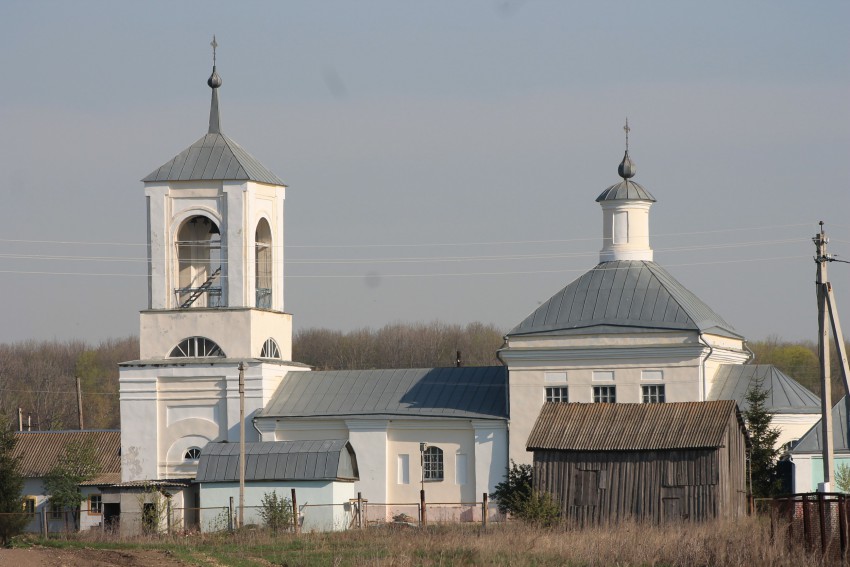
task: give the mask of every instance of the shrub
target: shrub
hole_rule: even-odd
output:
[[[516,514],[532,496],[532,466],[527,464],[517,464],[511,459],[511,466],[508,470],[504,481],[497,484],[493,493],[489,495],[497,502],[499,511],[506,514]]]
[[[549,493],[533,491],[529,497],[518,505],[513,513],[519,519],[537,526],[551,526],[558,522],[560,514],[560,507],[551,494]]]
[[[281,530],[287,530],[291,528],[293,522],[292,503],[290,499],[285,497],[279,497],[275,491],[270,493],[265,493],[262,500],[260,514],[264,524],[274,532]]]

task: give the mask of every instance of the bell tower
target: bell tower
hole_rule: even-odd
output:
[[[147,213],[149,271],[148,309],[141,314],[141,358],[167,357],[181,340],[193,336],[203,336],[217,344],[228,357],[259,357],[266,338],[273,339],[285,360],[291,358],[291,317],[284,312],[283,283],[283,244],[285,183],[221,131],[218,92],[223,82],[216,69],[214,54],[213,71],[207,82],[212,91],[208,132],[193,144],[144,178]]]
[[[219,108],[219,91],[223,82],[216,68],[216,41],[213,37],[213,67],[207,83],[211,93],[208,130],[201,138],[144,178],[147,225],[148,276],[147,306],[140,314],[140,360],[120,364],[120,394],[122,434],[122,481],[193,477],[204,445],[212,441],[238,441],[240,372],[244,382],[247,441],[259,440],[249,421],[266,404],[287,371],[308,369],[291,361],[292,316],[284,311],[284,203],[286,187],[283,181],[222,132]]]

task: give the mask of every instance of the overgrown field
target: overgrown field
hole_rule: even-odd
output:
[[[98,534],[84,534],[46,540],[26,538],[17,542],[17,546],[40,546],[63,549],[63,553],[78,550],[92,558],[100,550],[122,550],[128,553],[162,553],[164,557],[191,565],[226,566],[414,566],[489,565],[532,566],[658,565],[671,566],[777,566],[802,567],[820,565],[816,557],[806,555],[799,549],[789,549],[783,535],[772,541],[769,522],[750,518],[734,523],[683,524],[661,527],[631,524],[605,529],[536,528],[528,525],[516,524],[491,526],[485,533],[476,525],[439,526],[422,529],[387,526],[333,534],[275,534],[259,530],[247,530],[233,534],[194,534],[117,541]]]

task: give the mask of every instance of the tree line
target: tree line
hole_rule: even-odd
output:
[[[18,408],[22,408],[25,428],[29,419],[34,430],[76,429],[79,425],[75,378],[80,377],[83,403],[84,426],[91,429],[114,429],[119,427],[118,380],[118,362],[139,359],[138,337],[106,340],[94,345],[79,341],[26,341],[0,345],[0,413],[16,426]],[[477,322],[464,325],[432,323],[392,323],[376,329],[363,328],[345,332],[321,328],[308,328],[297,331],[293,338],[293,359],[307,364],[318,370],[435,367],[455,366],[459,352],[463,366],[499,365],[495,352],[502,346],[504,331],[494,325]],[[820,376],[816,343],[803,341],[792,342],[773,337],[749,343],[757,364],[772,364],[819,396]],[[834,403],[845,393],[836,355],[831,356]]]

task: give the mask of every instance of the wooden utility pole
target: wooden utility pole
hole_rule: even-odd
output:
[[[819,353],[822,388],[822,425],[824,480],[823,491],[828,491],[833,478],[834,445],[832,433],[833,426],[832,422],[829,342],[831,329],[846,392],[850,395],[850,369],[848,369],[848,358],[840,323],[836,301],[831,284],[828,280],[826,266],[827,262],[836,261],[850,263],[843,260],[837,260],[826,252],[827,237],[820,221],[820,233],[813,238],[817,248],[815,260],[818,265],[817,278],[817,288],[819,323]],[[850,425],[850,415],[848,415],[848,425]]]
[[[82,402],[81,383],[80,377],[76,375],[75,379],[76,383],[77,403],[78,407],[79,427],[80,431],[84,429],[83,408]]]
[[[820,368],[821,388],[822,432],[823,484],[821,488],[823,492],[830,492],[833,474],[834,450],[832,414],[830,368],[829,361],[829,325],[827,320],[829,313],[824,283],[828,282],[826,265],[828,261],[826,250],[827,239],[823,227],[823,221],[820,221],[820,232],[812,239],[816,246],[816,252],[815,261],[817,265],[816,281],[818,312],[818,351]]]
[[[245,402],[244,363],[239,363],[239,380],[240,420],[240,446],[239,469],[239,497],[238,520],[238,528],[244,527],[244,497],[245,475]]]

